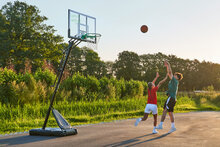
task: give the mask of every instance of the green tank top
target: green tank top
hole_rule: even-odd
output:
[[[169,96],[176,99],[176,96],[177,94],[179,81],[175,78],[174,79],[174,75],[173,77],[169,82],[168,87],[168,91],[166,92],[170,95]]]

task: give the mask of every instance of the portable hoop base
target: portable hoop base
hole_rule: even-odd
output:
[[[96,19],[93,17],[86,15],[70,10],[68,10],[68,37],[71,38],[71,39],[68,46],[63,52],[63,57],[61,60],[59,68],[56,79],[54,83],[55,88],[52,96],[50,101],[50,105],[47,112],[44,123],[42,128],[29,130],[29,134],[31,135],[50,136],[64,136],[73,135],[77,134],[77,130],[71,127],[71,126],[59,112],[53,108],[53,105],[57,91],[58,91],[59,87],[64,71],[66,65],[71,51],[72,49],[77,47],[81,41],[87,42],[92,44],[96,44],[93,48],[96,49],[97,47],[97,44],[99,40],[102,34],[96,33]],[[52,111],[57,123],[60,128],[46,128],[46,127],[51,111]],[[82,19],[77,19],[81,16],[86,19],[86,22],[82,21]],[[73,27],[75,26],[76,28]]]
[[[57,85],[55,87],[54,92],[52,96],[46,117],[42,128],[37,129],[33,129],[29,130],[29,135],[48,136],[64,136],[73,135],[77,134],[77,130],[71,127],[71,126],[58,111],[53,108],[53,104],[55,97],[56,94],[59,87],[60,82],[69,56],[72,48],[74,48],[82,41],[78,40],[70,40],[69,43],[69,45],[65,51],[62,59],[60,65],[62,65],[60,72],[58,76],[59,77],[57,82],[55,81],[56,84],[53,85]],[[46,125],[51,111],[51,109],[58,125],[61,128],[46,128]]]
[[[65,136],[76,135],[77,133],[77,129],[73,128],[62,130],[59,128],[46,128],[44,129],[41,128],[37,129],[33,129],[29,130],[29,134],[35,136],[56,136],[61,137]]]

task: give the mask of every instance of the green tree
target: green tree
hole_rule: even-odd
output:
[[[49,26],[43,23],[47,20],[47,17],[39,15],[40,11],[36,6],[29,5],[24,2],[15,1],[14,3],[9,2],[1,8],[0,20],[0,29],[0,34],[1,40],[5,40],[0,44],[0,54],[4,56],[0,60],[1,65],[6,66],[8,61],[12,62],[15,66],[16,71],[19,71],[24,68],[24,64],[26,59],[31,60],[32,67],[35,69],[43,64],[43,58],[53,63],[58,63],[60,57],[62,45],[63,38],[58,35],[54,35],[55,31],[52,26]]]
[[[107,73],[107,75],[106,76],[110,78],[110,77],[114,76],[114,69],[113,68],[114,62],[110,61],[106,61],[108,62],[105,62]]]
[[[138,55],[136,53],[127,51],[123,51],[122,53],[119,53],[118,58],[113,66],[115,73],[115,74],[118,79],[123,78],[126,80],[134,79],[135,80],[139,80],[141,77],[141,70],[140,59]]]
[[[85,48],[81,48],[83,49],[84,57],[85,59],[83,69],[84,67],[83,71],[84,75],[92,75],[98,78],[100,78],[106,75],[106,71],[107,73],[105,66],[105,64],[102,60],[101,62],[99,55],[98,57],[98,53],[86,47],[83,47]]]
[[[85,59],[83,51],[81,48],[77,47],[75,48],[73,48],[70,54],[68,61],[67,67],[66,67],[69,72],[70,72],[71,76],[75,73],[77,72],[82,73],[83,71],[84,57]]]

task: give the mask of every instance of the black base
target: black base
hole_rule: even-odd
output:
[[[77,133],[77,129],[72,128],[68,129],[62,130],[59,128],[48,128],[44,129],[40,128],[38,129],[33,129],[29,130],[29,135],[40,136],[58,136],[62,137],[63,136],[76,135]]]

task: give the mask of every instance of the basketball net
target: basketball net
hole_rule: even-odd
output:
[[[83,39],[89,39],[93,40],[90,42],[89,40],[87,43],[87,47],[91,49],[96,50],[98,49],[98,44],[101,37],[101,34],[95,33],[88,33],[84,35],[83,34]]]

